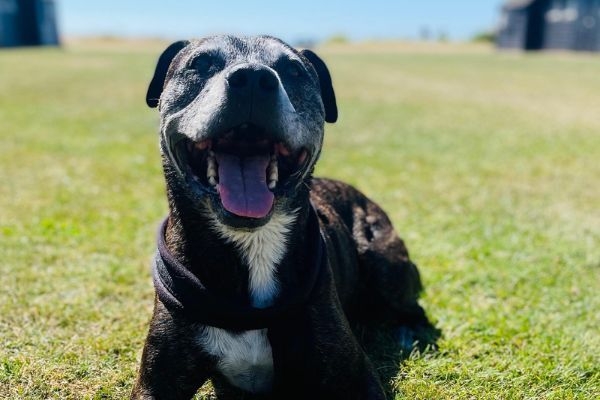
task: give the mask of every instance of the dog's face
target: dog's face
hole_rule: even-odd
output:
[[[176,42],[164,51],[159,60],[147,96],[148,106],[159,107],[161,118],[161,148],[166,162],[172,166],[186,193],[200,207],[209,207],[221,222],[229,226],[252,228],[268,223],[274,209],[283,206],[293,198],[301,186],[310,176],[321,149],[325,121],[333,122],[338,118],[335,98],[328,70],[318,56],[307,50],[299,52],[277,39],[270,37],[245,37],[217,36],[195,41]]]

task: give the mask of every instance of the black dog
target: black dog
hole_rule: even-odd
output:
[[[173,43],[161,56],[147,94],[148,106],[159,107],[161,118],[160,143],[170,211],[160,231],[154,273],[157,297],[138,377],[131,398],[190,399],[205,381],[211,378],[219,398],[299,398],[382,399],[386,397],[376,373],[353,331],[356,326],[381,323],[412,327],[428,323],[416,299],[421,288],[419,275],[385,213],[374,203],[349,185],[330,180],[312,178],[312,172],[321,150],[325,122],[336,122],[337,108],[330,75],[323,61],[310,50],[297,51],[275,38],[218,36],[196,41]]]

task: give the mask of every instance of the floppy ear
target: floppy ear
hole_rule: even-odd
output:
[[[189,44],[189,41],[184,40],[173,43],[165,49],[159,58],[156,66],[154,75],[149,85],[146,97],[146,102],[149,107],[154,108],[158,106],[161,93],[162,93],[167,73],[172,60],[181,50]]]
[[[303,56],[310,61],[318,75],[321,92],[321,95],[325,110],[325,121],[331,123],[336,122],[338,117],[337,104],[330,74],[324,61],[312,51],[307,49],[299,51]]]

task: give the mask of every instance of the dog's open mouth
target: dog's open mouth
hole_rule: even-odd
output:
[[[304,149],[294,152],[285,143],[273,140],[260,128],[251,124],[243,124],[211,139],[196,142],[186,138],[180,141],[176,147],[176,156],[181,167],[191,176],[194,183],[217,194],[224,209],[237,216],[256,219],[265,218],[273,208],[276,194],[284,190],[294,181],[299,179],[308,157],[308,152]]]

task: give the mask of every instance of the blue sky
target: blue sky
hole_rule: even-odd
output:
[[[169,2],[164,0],[105,0],[101,1],[57,0],[58,13],[62,34],[69,36],[92,35],[151,36],[171,39],[197,37],[213,33],[270,34],[291,41],[311,39],[321,40],[336,34],[342,34],[354,40],[378,38],[417,38],[425,27],[434,37],[443,32],[453,40],[467,39],[474,34],[490,28],[496,23],[501,0],[373,0],[367,1],[345,0],[301,0],[289,1],[285,0],[227,1],[178,0]]]

